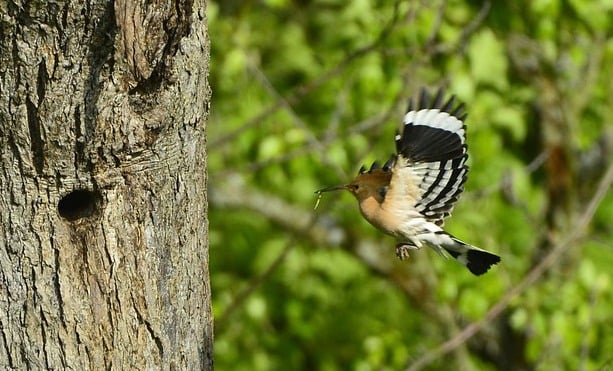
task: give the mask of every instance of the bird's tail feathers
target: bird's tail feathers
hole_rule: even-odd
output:
[[[450,235],[449,236],[454,243],[448,244],[450,243],[443,244],[441,247],[445,249],[449,254],[459,262],[467,267],[473,274],[478,275],[484,274],[489,270],[491,266],[500,262],[501,258],[497,255],[487,251],[468,244]]]

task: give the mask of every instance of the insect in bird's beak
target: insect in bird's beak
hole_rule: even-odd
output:
[[[318,195],[315,206],[314,205],[314,210],[316,210],[319,204],[321,199],[324,192],[336,191],[337,190],[347,189],[348,185],[346,184],[344,185],[340,185],[328,187],[315,191],[315,195],[316,193]]]

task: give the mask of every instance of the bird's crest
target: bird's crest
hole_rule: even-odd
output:
[[[358,174],[358,175],[363,174],[371,174],[375,171],[377,170],[381,170],[384,172],[390,172],[392,169],[394,165],[395,161],[395,157],[393,154],[384,164],[383,166],[380,165],[378,161],[374,161],[371,166],[367,171],[367,169],[364,165],[359,169]]]

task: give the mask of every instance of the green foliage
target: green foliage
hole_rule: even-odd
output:
[[[217,368],[236,370],[375,370],[401,370],[452,337],[460,327],[480,319],[572,232],[611,159],[610,119],[613,115],[613,5],[612,1],[550,0],[486,3],[455,0],[445,2],[308,0],[304,1],[270,0],[262,1],[222,1],[208,3],[213,99],[208,129],[209,146],[211,281],[216,319],[215,360]],[[431,250],[416,251],[407,262],[396,263],[392,238],[383,236],[363,221],[352,198],[345,193],[323,198],[319,210],[313,211],[315,189],[347,182],[362,164],[386,160],[393,150],[392,139],[408,99],[422,86],[443,86],[468,105],[467,127],[471,170],[464,194],[446,228],[463,240],[501,254],[503,263],[478,279],[451,260],[442,260]],[[504,312],[460,348],[466,350],[439,357],[429,367],[497,369],[505,365],[503,342],[513,342],[526,365],[536,369],[599,369],[611,364],[613,296],[610,271],[613,264],[613,196],[610,191],[603,199],[585,235],[571,246],[541,278],[512,299]],[[353,239],[342,246],[313,237],[313,231],[301,225],[299,213],[315,216],[332,230],[338,226]],[[243,179],[246,199],[256,193],[270,200],[231,205],[218,201],[215,194],[229,191],[236,173]],[[354,249],[361,240],[373,241],[388,254],[385,273],[376,269]],[[562,167],[570,173],[570,188],[565,188],[560,203],[552,187],[565,176],[549,160],[558,150],[567,155]],[[276,200],[298,213],[275,220]]]

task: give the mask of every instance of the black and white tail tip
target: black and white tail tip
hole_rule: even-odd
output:
[[[490,267],[500,262],[502,260],[499,256],[484,250],[479,249],[473,246],[467,245],[460,241],[459,241],[462,246],[463,244],[463,249],[452,249],[445,247],[445,250],[453,257],[462,264],[466,266],[470,271],[472,273],[478,276],[484,274],[490,269]]]

